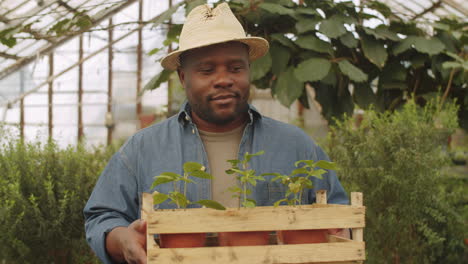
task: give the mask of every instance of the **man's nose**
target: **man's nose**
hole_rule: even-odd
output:
[[[215,88],[230,88],[233,84],[233,79],[230,73],[226,70],[222,69],[217,72],[215,76],[214,85]]]

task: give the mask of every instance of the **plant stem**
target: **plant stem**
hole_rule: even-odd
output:
[[[448,96],[451,86],[456,69],[454,67],[450,73],[450,75],[448,83],[445,91],[443,96],[441,100],[441,108],[444,103],[444,102]]]
[[[243,185],[243,195],[244,197],[243,202],[245,203],[246,202],[246,198],[247,194],[246,195],[247,189],[247,185],[245,182]]]
[[[183,192],[184,196],[186,196],[187,186],[187,181],[184,181],[184,188],[183,186],[184,190],[184,194]],[[184,179],[187,180],[188,178],[188,174],[186,173],[184,173]]]

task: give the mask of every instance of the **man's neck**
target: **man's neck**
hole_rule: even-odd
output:
[[[192,111],[192,118],[193,122],[197,125],[198,129],[209,132],[225,132],[233,130],[239,127],[244,125],[247,122],[248,118],[248,113],[245,114],[226,124],[222,125],[212,123],[205,120],[201,118]]]

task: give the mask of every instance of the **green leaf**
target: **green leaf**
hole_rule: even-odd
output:
[[[252,208],[256,206],[256,201],[252,199],[246,199],[246,201],[242,203],[243,206],[247,208]]]
[[[329,72],[331,67],[331,63],[329,60],[321,58],[313,58],[300,63],[294,71],[295,76],[299,81],[304,82],[310,81],[311,82],[315,81],[319,81],[326,77]]]
[[[218,210],[226,210],[226,208],[224,206],[217,202],[212,200],[201,200],[194,202],[198,204],[199,204],[208,208],[210,208]]]
[[[354,37],[353,33],[349,32],[346,32],[348,33],[342,35],[339,39],[343,45],[344,45],[349,48],[356,48],[358,45],[358,40],[355,38]]]
[[[428,54],[432,56],[433,55],[439,54],[441,52],[445,49],[445,45],[437,38],[425,39],[427,38],[421,37],[415,37],[413,41],[414,45],[414,47],[417,51]]]
[[[244,159],[248,161],[249,159],[250,161],[251,157],[263,155],[265,152],[266,151],[263,150],[259,151],[255,153],[251,154],[247,152],[244,155]]]
[[[182,30],[183,24],[172,24],[170,27],[168,32],[167,33],[166,38],[163,42],[164,46],[168,46],[172,43],[178,43],[179,41],[179,37]]]
[[[191,176],[199,178],[208,179],[212,179],[213,177],[212,175],[206,172],[202,171],[194,171],[190,173]]]
[[[323,169],[332,170],[336,170],[337,168],[336,163],[324,160],[319,160],[319,161],[315,163],[315,167],[318,167]]]
[[[186,3],[185,12],[185,16],[186,16],[196,7],[200,5],[206,4],[208,2],[205,0],[193,0],[191,1],[184,1],[188,3]]]
[[[393,48],[393,53],[394,55],[398,55],[406,51],[411,48],[412,44],[412,38],[414,37],[407,37],[407,38],[401,41]]]
[[[352,64],[347,60],[343,60],[338,62],[338,65],[341,72],[352,80],[356,82],[363,82],[367,80],[368,76],[363,71]]]
[[[388,55],[385,48],[383,44],[378,41],[375,40],[371,37],[366,36],[362,36],[361,41],[363,51],[365,56],[374,64],[380,68],[384,66],[387,59]]]
[[[295,10],[297,13],[307,15],[320,16],[320,14],[313,8],[308,8],[300,7]]]
[[[291,172],[291,176],[293,176],[299,174],[308,174],[309,172],[310,171],[305,168],[297,168],[299,169],[295,169]]]
[[[154,193],[153,196],[153,204],[160,204],[167,200],[169,197],[169,196],[163,193],[161,193],[157,192],[159,193]]]
[[[312,35],[307,35],[305,36],[299,36],[295,42],[296,44],[302,48],[311,50],[322,53],[326,53],[333,54],[333,50],[331,44],[320,39]]]
[[[173,72],[173,71],[168,70],[164,69],[159,74],[155,76],[144,86],[143,90],[153,90],[159,88],[162,83],[167,82],[170,78],[170,77]]]
[[[378,27],[374,29],[365,27],[363,28],[366,33],[370,35],[372,35],[377,39],[381,39],[383,40],[388,39],[394,41],[399,41],[401,40],[396,33],[390,30],[388,26],[384,25],[379,25]]]
[[[294,164],[296,168],[297,167],[302,163],[304,163],[303,167],[304,166],[306,166],[306,165],[310,167],[313,166],[314,162],[313,160],[298,160],[300,161],[296,161]]]
[[[281,202],[288,202],[288,199],[284,198],[286,199],[281,199],[275,202],[273,205],[275,207],[279,206]]]
[[[319,31],[325,35],[330,38],[336,38],[346,33],[347,32],[343,22],[339,15],[334,15],[329,18],[330,19],[323,20],[319,27]]]
[[[287,48],[281,45],[273,43],[270,48],[270,52],[272,55],[272,72],[276,75],[280,74],[280,73],[284,72],[287,67],[290,57],[290,50]]]
[[[231,186],[233,187],[229,187],[228,190],[229,191],[235,193],[242,193],[242,189],[240,187],[236,186]]]
[[[415,36],[410,36],[402,41],[394,48],[393,53],[397,55],[413,47],[419,52],[428,54],[432,56],[441,53],[445,49],[445,45],[437,38],[433,38],[427,39],[423,37]]]
[[[186,197],[181,193],[176,191],[169,193],[169,198],[178,205],[178,207],[182,208],[186,208],[189,203],[189,202]]]
[[[449,62],[444,62],[442,65],[443,68],[445,69],[458,68],[462,68],[463,66],[464,65],[458,62],[452,61],[447,61]]]
[[[369,83],[355,83],[354,85],[354,89],[353,98],[356,104],[358,104],[360,108],[367,110],[372,105],[376,105],[377,98],[371,87]]]
[[[294,101],[299,98],[302,93],[304,89],[304,83],[299,81],[296,77],[294,73],[294,68],[295,67],[291,66],[284,72],[279,75],[273,86],[273,89],[277,99],[284,105],[289,108]]]
[[[183,1],[179,3],[174,5],[170,8],[166,10],[166,11],[162,13],[154,20],[153,24],[153,28],[155,28],[165,21],[169,20],[172,16],[182,4],[185,4],[185,1]]]
[[[277,42],[278,42],[284,46],[288,47],[292,49],[294,49],[296,48],[294,42],[290,39],[285,36],[284,35],[284,34],[279,33],[275,33],[271,35],[271,39]]]
[[[201,164],[196,162],[186,162],[183,164],[183,168],[184,172],[189,173],[200,170],[205,167]]]
[[[162,48],[155,48],[150,51],[148,53],[149,56],[156,54],[160,51],[164,49]]]
[[[316,26],[319,22],[319,20],[318,19],[304,18],[306,19],[302,19],[297,22],[295,27],[297,31],[298,34],[301,34],[310,31],[314,31]]]
[[[259,6],[260,8],[265,10],[273,14],[284,15],[293,15],[294,13],[294,11],[281,5],[272,3],[261,3]]]
[[[272,65],[271,53],[271,49],[266,55],[252,62],[251,67],[251,80],[253,81],[258,80],[265,76],[270,70]]]
[[[155,177],[155,179],[152,184],[151,189],[152,189],[161,184],[172,182],[177,180],[177,177],[170,176],[161,174],[161,175]]]

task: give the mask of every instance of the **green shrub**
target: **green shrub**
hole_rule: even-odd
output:
[[[46,143],[27,143],[9,136],[7,140],[3,140],[0,151],[0,261],[5,259],[7,263],[98,263],[86,243],[84,233],[84,222],[82,210],[100,173],[116,148],[96,148],[92,150],[87,149],[81,144],[61,150],[52,140]],[[1,131],[2,139],[7,137]]]
[[[437,103],[430,103],[422,109],[413,103],[408,103],[401,109],[393,113],[377,113],[373,111],[367,111],[360,126],[356,126],[355,120],[348,118],[331,129],[328,151],[331,157],[340,167],[340,179],[348,191],[359,191],[364,193],[364,203],[367,208],[365,238],[368,254],[366,263],[462,263],[466,258],[466,250],[463,244],[463,238],[467,235],[466,224],[454,208],[442,186],[442,168],[450,163],[444,147],[448,135],[452,133],[457,124],[456,114],[457,108],[452,104],[446,104],[444,109],[440,110]]]

